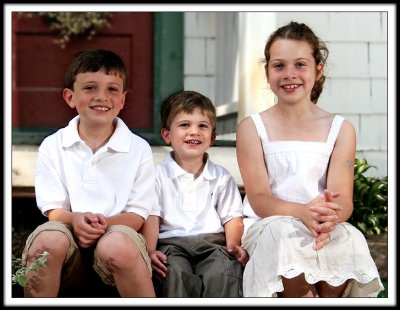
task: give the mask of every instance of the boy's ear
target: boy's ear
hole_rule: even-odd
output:
[[[126,91],[122,94],[121,105],[121,110],[122,110],[125,104],[127,91]]]
[[[161,136],[166,144],[169,145],[170,145],[171,141],[170,136],[170,131],[165,128],[162,128],[161,131]]]
[[[75,105],[73,101],[73,91],[71,89],[65,88],[63,91],[63,97],[65,101],[71,108],[75,108]]]
[[[216,132],[214,129],[211,136],[211,141],[210,146],[213,146],[215,142],[216,138]]]

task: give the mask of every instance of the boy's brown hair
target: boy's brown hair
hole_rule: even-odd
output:
[[[173,119],[178,113],[183,112],[188,113],[192,113],[194,109],[199,108],[202,112],[206,114],[210,120],[212,127],[213,132],[217,131],[216,130],[216,112],[215,108],[210,99],[203,95],[195,91],[183,91],[181,90],[170,95],[162,102],[160,114],[161,118],[161,124],[164,129],[170,130],[170,126]]]
[[[72,61],[69,66],[66,72],[65,77],[65,88],[68,88],[72,90],[76,77],[79,73],[92,72],[97,72],[103,69],[107,75],[112,74],[116,74],[122,78],[123,82],[123,91],[126,91],[126,86],[127,70],[122,60],[118,55],[111,51],[100,49],[92,49],[79,52]]]

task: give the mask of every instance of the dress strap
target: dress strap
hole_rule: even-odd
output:
[[[344,119],[342,116],[336,115],[335,115],[334,119],[333,119],[327,140],[327,144],[334,145],[335,142],[338,134],[340,130],[342,123]]]
[[[268,137],[266,130],[266,129],[259,113],[255,113],[250,116],[255,124],[257,132],[260,138],[267,141],[269,140]]]

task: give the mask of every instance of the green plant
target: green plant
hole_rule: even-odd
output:
[[[35,12],[31,13],[20,13],[20,16],[33,17],[31,16],[37,15],[41,16],[49,26],[49,28],[58,32],[59,38],[54,40],[54,43],[58,45],[62,48],[65,48],[67,43],[70,41],[72,36],[87,35],[89,40],[100,30],[106,27],[110,27],[109,19],[113,14],[106,12]]]
[[[364,236],[370,236],[387,232],[388,204],[388,198],[387,194],[388,190],[388,181],[387,176],[382,178],[370,177],[365,176],[364,173],[374,166],[368,164],[367,160],[363,159],[356,159],[354,167],[354,208],[353,213],[348,222],[352,224],[363,232]]]
[[[27,274],[32,271],[36,271],[37,272],[39,271],[39,267],[47,267],[46,263],[48,254],[50,254],[46,251],[42,252],[44,253],[39,254],[40,256],[38,259],[34,260],[30,266],[26,267],[22,266],[22,260],[19,258],[15,258],[13,254],[12,259],[12,264],[13,270],[16,269],[15,273],[13,273],[12,278],[12,284],[18,284],[23,287],[25,287],[27,283]]]

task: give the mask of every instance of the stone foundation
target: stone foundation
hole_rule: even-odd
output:
[[[388,239],[387,233],[383,233],[385,234],[375,235],[367,238],[367,240],[371,254],[377,266],[379,273],[381,277],[387,279],[388,275]]]

